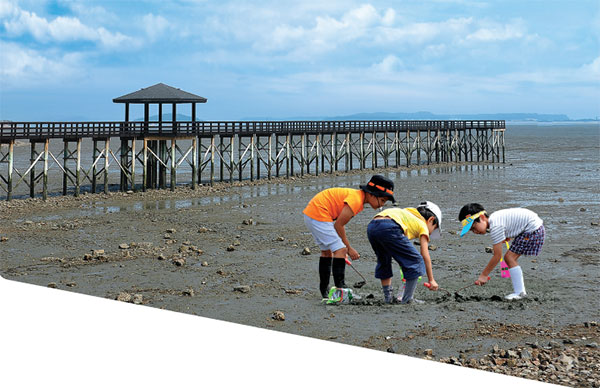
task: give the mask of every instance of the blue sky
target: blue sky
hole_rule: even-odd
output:
[[[571,119],[600,117],[600,8],[598,0],[536,0],[476,1],[464,0],[356,1],[352,0],[284,1],[236,1],[182,0],[176,1],[0,0],[0,118],[21,121],[84,120],[123,120],[123,104],[114,104],[111,99],[161,82],[207,98],[208,103],[198,105],[198,117],[209,120],[234,120],[250,117],[332,116],[366,112],[499,113],[527,112],[567,114]],[[133,107],[132,117],[142,116],[142,107]],[[179,113],[189,114],[189,106],[180,106]]]

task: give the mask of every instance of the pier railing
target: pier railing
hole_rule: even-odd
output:
[[[36,140],[50,138],[127,137],[138,137],[148,135],[178,135],[183,136],[229,134],[276,134],[289,133],[378,132],[422,130],[464,130],[471,129],[482,130],[505,129],[505,120],[500,120],[424,121],[416,120],[357,120],[355,121],[210,121],[160,122],[156,121],[146,122],[14,122],[0,122],[0,141],[6,141],[12,139],[31,139]]]
[[[77,196],[84,189],[95,193],[101,185],[105,193],[109,192],[111,182],[121,190],[145,190],[153,188],[174,188],[183,175],[193,189],[199,183],[267,178],[330,172],[458,162],[504,162],[504,138],[505,122],[501,120],[430,121],[426,120],[359,120],[355,121],[236,121],[134,122],[0,122],[0,192],[5,191],[7,200],[20,193],[16,190],[21,184],[27,186],[31,197],[37,195],[36,187],[41,181],[43,199],[62,182],[62,195],[72,192]],[[29,141],[30,151],[23,147],[24,141]]]

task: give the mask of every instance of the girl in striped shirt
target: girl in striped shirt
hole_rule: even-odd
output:
[[[504,257],[509,270],[514,292],[504,297],[510,300],[524,298],[526,294],[522,270],[517,261],[521,255],[529,255],[536,256],[540,253],[545,237],[543,222],[535,212],[524,208],[513,208],[496,211],[489,216],[481,204],[471,203],[462,207],[459,213],[459,219],[463,226],[461,237],[470,230],[477,234],[485,234],[489,231],[493,245],[493,255],[475,283],[479,285],[485,284],[488,280],[488,276],[502,258],[502,244],[513,238],[512,244]]]

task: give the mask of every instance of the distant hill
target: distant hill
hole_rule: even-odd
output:
[[[253,121],[256,120],[495,120],[518,121],[546,122],[569,121],[573,121],[567,115],[561,114],[516,113],[473,114],[436,114],[425,111],[420,112],[408,113],[392,113],[386,112],[360,113],[343,116],[321,116],[277,118],[263,117],[242,118],[241,120]],[[591,119],[585,121],[595,121]]]
[[[596,119],[590,119],[572,120],[565,114],[512,113],[470,114],[436,114],[426,111],[406,113],[375,112],[371,113],[359,113],[342,116],[306,116],[284,117],[271,117],[267,116],[245,117],[237,120],[244,121],[313,121],[317,120],[336,121],[371,120],[500,120],[524,122],[596,122]],[[176,121],[191,121],[191,116],[183,114],[176,114]],[[172,113],[164,113],[162,121],[167,122],[172,121]],[[150,121],[158,121],[158,115],[154,115],[149,118]],[[138,118],[133,121],[143,121],[143,118]],[[205,121],[197,118],[196,121]]]

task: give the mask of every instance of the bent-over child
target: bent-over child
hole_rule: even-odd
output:
[[[345,288],[345,275],[346,257],[356,260],[360,257],[359,253],[351,246],[346,234],[345,225],[357,214],[363,210],[364,204],[368,203],[374,210],[380,208],[389,200],[395,203],[393,195],[394,183],[390,180],[380,175],[374,175],[366,185],[359,185],[360,189],[346,188],[331,188],[321,191],[312,198],[304,210],[304,220],[316,243],[321,248],[321,256],[319,262],[320,291],[323,298],[327,298],[330,277],[332,272],[336,288]]]
[[[431,202],[427,201],[414,208],[389,208],[377,214],[369,224],[367,230],[369,241],[377,257],[377,264],[375,270],[375,277],[381,280],[385,304],[394,302],[392,279],[393,275],[392,266],[392,259],[396,260],[400,266],[406,281],[404,292],[398,298],[401,303],[408,303],[416,301],[413,297],[420,276],[426,274],[431,285],[430,290],[437,290],[439,287],[433,276],[432,264],[429,252],[429,244],[430,238],[441,238],[441,228],[442,214],[438,206]],[[420,243],[420,254],[410,241],[418,238]]]
[[[514,239],[504,257],[505,262],[508,266],[514,292],[504,297],[509,300],[520,299],[526,296],[526,292],[522,270],[518,263],[518,258],[522,255],[538,256],[541,251],[545,237],[545,231],[542,219],[533,211],[523,208],[512,208],[495,211],[489,217],[483,206],[477,203],[469,203],[461,208],[458,218],[462,223],[461,237],[471,230],[476,234],[485,234],[489,231],[493,246],[493,255],[475,283],[479,285],[485,284],[488,280],[488,276],[502,258],[503,243]]]

